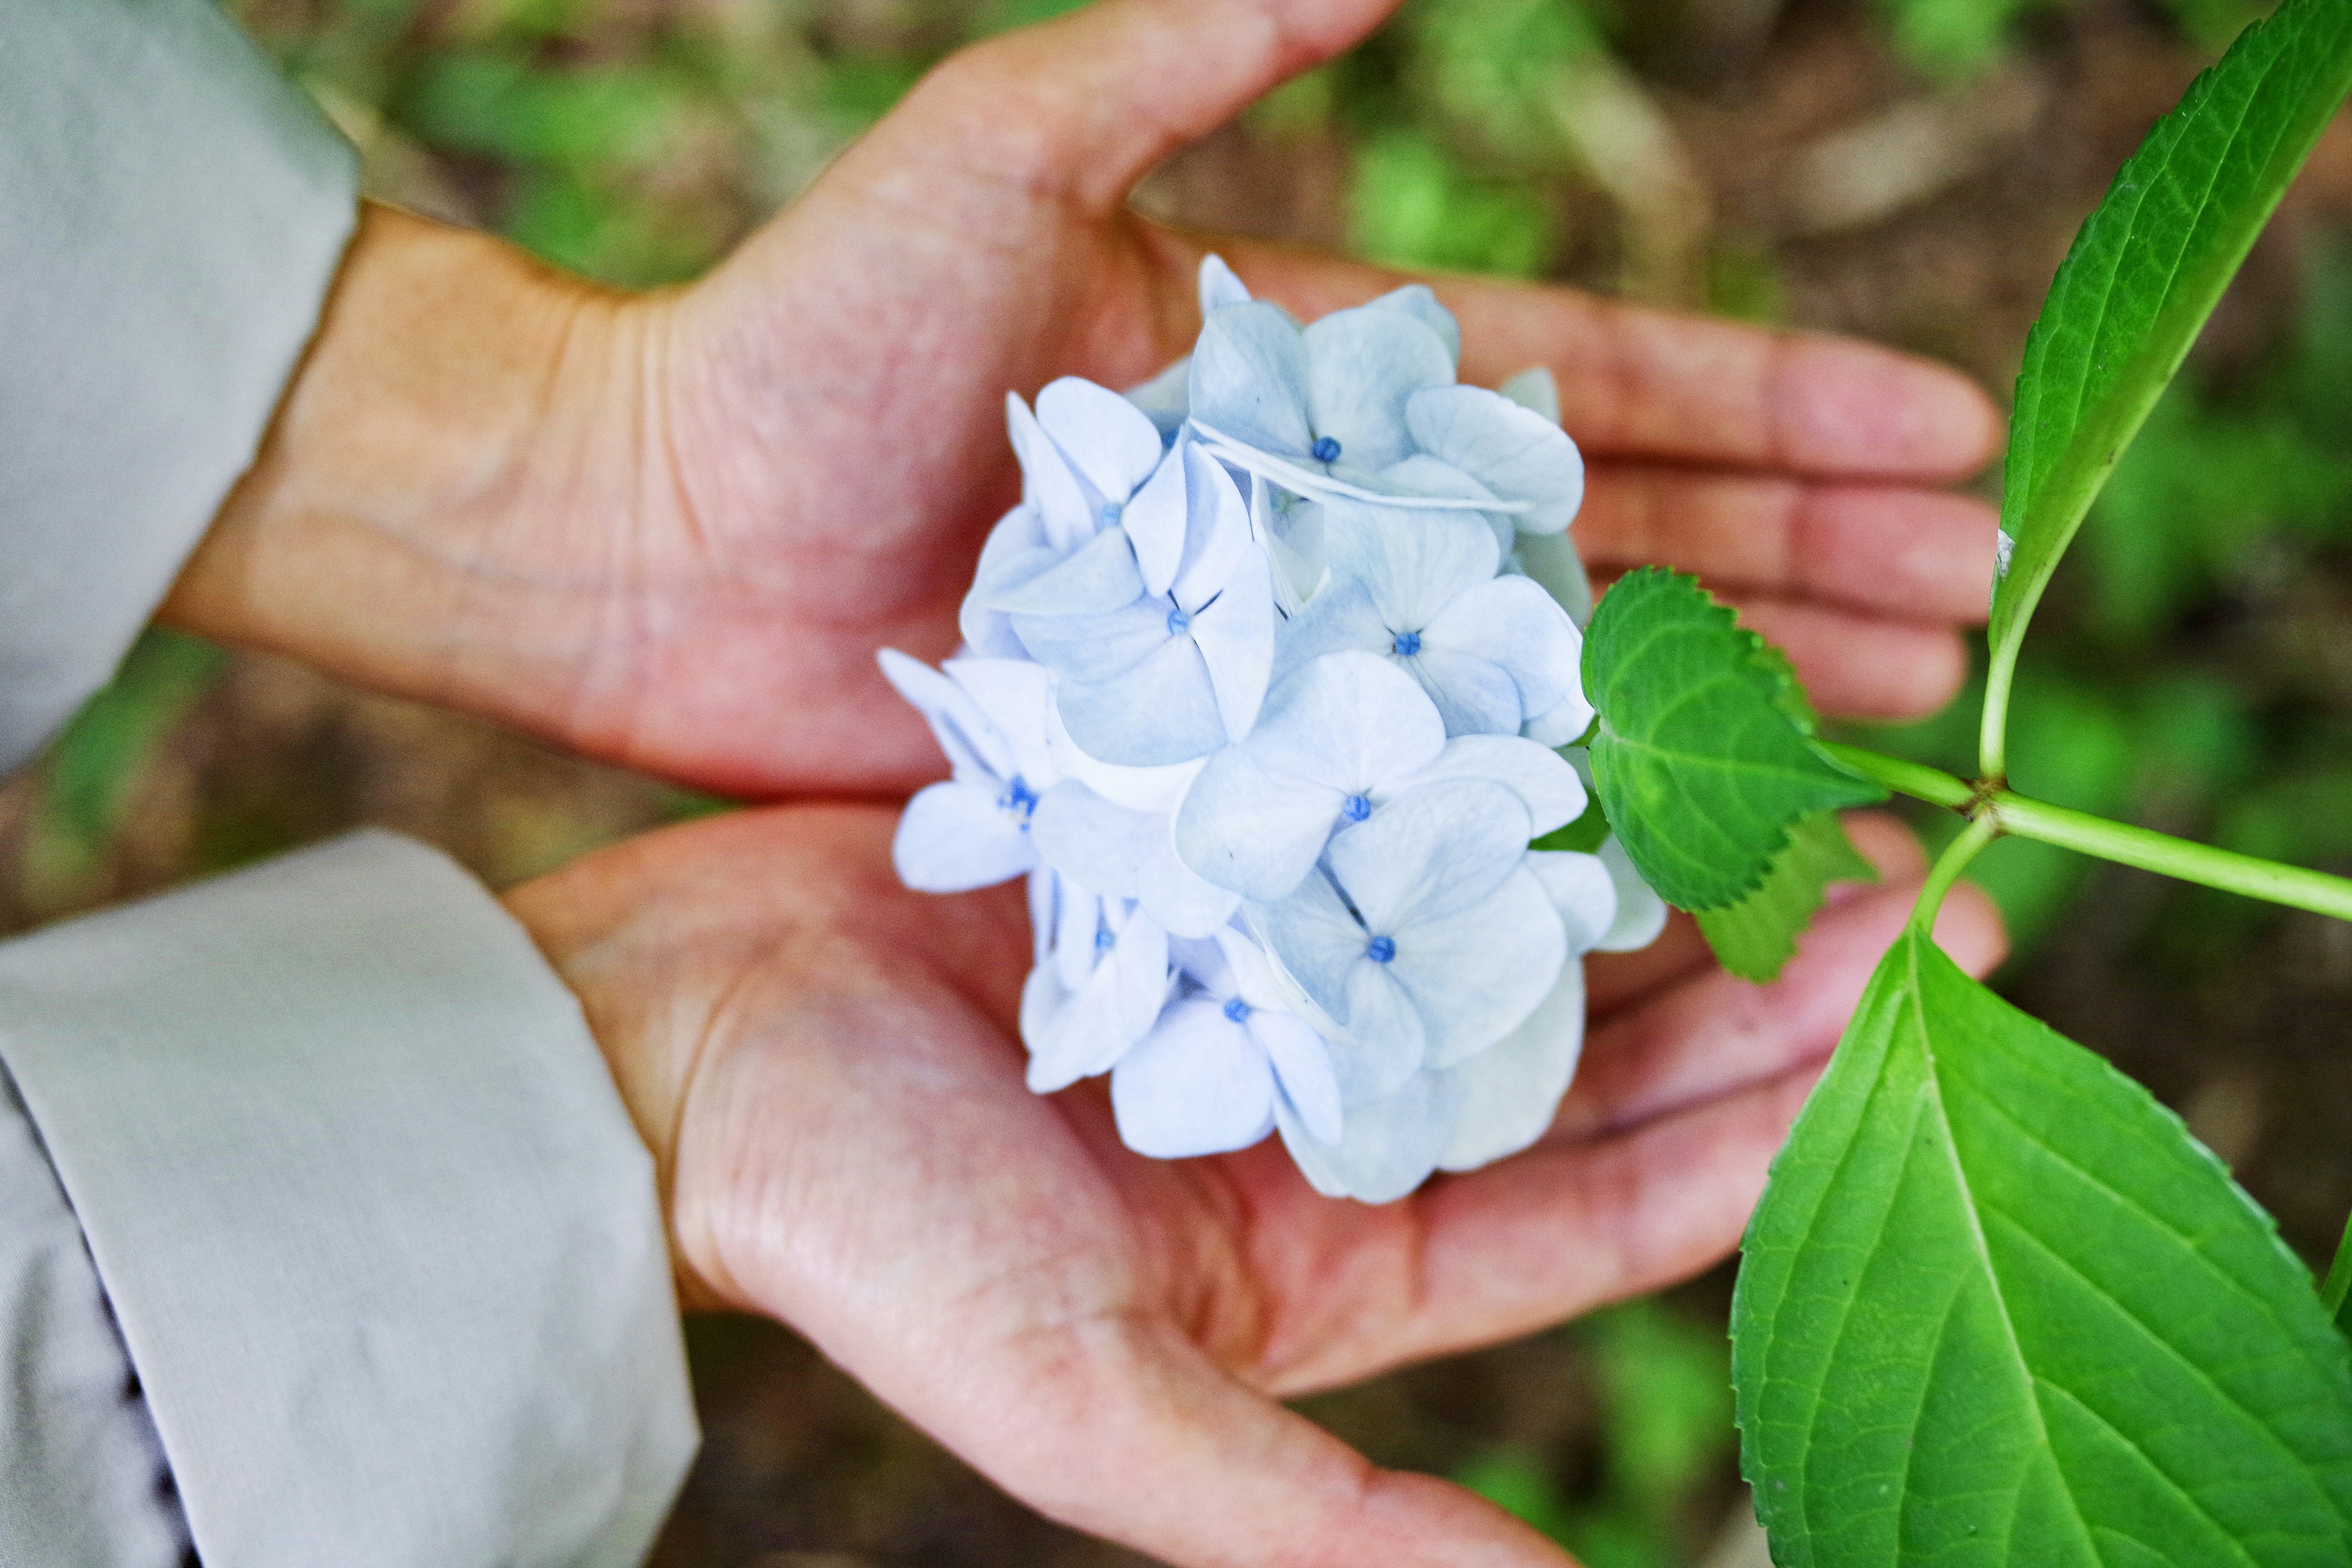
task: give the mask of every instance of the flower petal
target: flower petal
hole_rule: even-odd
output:
[[[1457,1091],[1450,1134],[1438,1163],[1445,1170],[1463,1171],[1485,1165],[1531,1146],[1549,1130],[1577,1068],[1584,1036],[1585,992],[1582,964],[1567,963],[1553,990],[1519,1026],[1502,1040],[1444,1074]]]
[[[1029,872],[1026,885],[1027,901],[1033,933],[1033,964],[1042,966],[1047,963],[1058,916],[1059,878],[1051,868],[1041,864]]]
[[[1345,1038],[1332,1043],[1332,1058],[1344,1107],[1368,1104],[1395,1092],[1424,1065],[1429,1047],[1428,1019],[1390,966],[1360,958],[1348,976]]]
[[[1486,496],[1481,487],[1434,458],[1413,458],[1377,473],[1356,470],[1343,461],[1327,469],[1308,458],[1286,456],[1241,440],[1218,428],[1213,421],[1195,413],[1190,427],[1224,462],[1250,474],[1261,476],[1295,493],[1318,499],[1342,498],[1383,504],[1411,503],[1423,508],[1513,514],[1529,509],[1530,503]]]
[[[1343,651],[1313,659],[1270,690],[1256,728],[1244,745],[1270,770],[1339,787],[1342,794],[1365,793],[1389,778],[1429,764],[1444,744],[1444,722],[1416,682],[1387,658],[1361,652]]]
[[[1246,287],[1221,257],[1213,252],[1204,256],[1200,268],[1198,284],[1201,312],[1204,321],[1219,309],[1230,305],[1248,302],[1252,297]]]
[[[1460,1091],[1450,1074],[1419,1073],[1395,1093],[1375,1103],[1349,1110],[1341,1139],[1336,1144],[1317,1141],[1287,1107],[1277,1101],[1276,1121],[1287,1149],[1310,1184],[1325,1195],[1381,1205],[1407,1195],[1431,1174],[1450,1137]]]
[[[1498,394],[1472,386],[1450,385],[1417,392],[1406,402],[1403,417],[1416,447],[1472,476],[1499,496],[1534,503],[1516,520],[1519,531],[1552,534],[1567,528],[1580,508],[1585,485],[1581,455],[1559,425]]]
[[[1269,567],[1265,553],[1252,545],[1228,579],[1223,591],[1192,616],[1189,631],[1205,663],[1227,739],[1239,740],[1250,734],[1262,708],[1269,681],[1276,632],[1276,614]]]
[[[1261,300],[1223,306],[1208,313],[1192,357],[1188,397],[1193,421],[1213,427],[1236,444],[1269,452],[1304,456],[1313,440],[1307,416],[1307,358],[1298,328],[1279,310]]]
[[[1145,591],[1155,597],[1166,594],[1174,581],[1183,552],[1190,507],[1185,452],[1193,445],[1180,438],[1124,510],[1121,524],[1132,545]]]
[[[1465,514],[1336,501],[1327,504],[1325,522],[1328,557],[1333,578],[1360,582],[1392,633],[1419,633],[1462,595],[1494,580],[1501,560],[1493,531],[1480,518]]]
[[[992,780],[1008,779],[1018,765],[1011,744],[965,689],[941,673],[896,649],[883,648],[877,652],[877,661],[887,679],[924,718],[959,777],[979,775]]]
[[[1518,868],[1529,839],[1528,809],[1516,795],[1501,784],[1477,779],[1441,781],[1400,795],[1373,810],[1368,820],[1335,834],[1327,850],[1331,873],[1362,921],[1367,934],[1396,937],[1402,952],[1402,928],[1446,917],[1480,903]]]
[[[1440,713],[1449,736],[1475,734],[1517,735],[1522,728],[1523,713],[1518,688],[1507,670],[1494,662],[1425,642],[1419,655],[1396,661],[1417,679]]]
[[[1344,905],[1326,877],[1310,875],[1293,893],[1277,902],[1251,907],[1252,924],[1264,940],[1267,953],[1324,1014],[1343,1024],[1348,1015],[1349,977],[1364,956],[1369,934]]]
[[[1169,637],[1149,658],[1107,680],[1088,683],[1066,675],[1058,689],[1057,710],[1073,741],[1087,753],[1116,764],[1137,767],[1166,765],[1202,757],[1224,745],[1227,738],[1208,670],[1200,649],[1189,637]]]
[[[1497,389],[1501,395],[1558,426],[1561,423],[1559,398],[1556,381],[1549,367],[1536,366],[1512,376]]]
[[[1614,879],[1618,901],[1616,920],[1595,946],[1597,951],[1623,952],[1645,948],[1661,934],[1669,914],[1665,901],[1644,882],[1613,834],[1601,843],[1597,854]]]
[[[1108,940],[1116,940],[1106,919],[1106,901],[1098,895],[1058,877],[1057,924],[1052,945],[1056,973],[1065,988],[1074,992],[1098,968]]]
[[[1437,759],[1425,768],[1393,781],[1372,797],[1377,805],[1421,785],[1452,778],[1479,778],[1499,783],[1511,789],[1529,810],[1531,837],[1538,837],[1579,818],[1587,807],[1589,797],[1580,774],[1554,750],[1518,737],[1481,734],[1450,739]]]
[[[1311,1135],[1327,1143],[1339,1141],[1343,1124],[1341,1092],[1329,1046],[1307,1021],[1287,1011],[1255,1008],[1244,1024],[1272,1064],[1278,1087],[1293,1112]]]
[[[1517,538],[1514,554],[1526,575],[1546,590],[1569,614],[1571,621],[1580,627],[1590,621],[1593,605],[1590,578],[1569,532],[1547,535],[1526,535]]]
[[[1387,967],[1412,999],[1428,1030],[1426,1066],[1449,1068],[1489,1047],[1520,1025],[1553,988],[1569,956],[1563,923],[1534,873],[1519,868],[1478,904],[1437,920],[1412,922],[1396,933],[1396,957]]]
[[[1058,774],[1045,743],[1046,718],[1053,703],[1050,674],[1029,659],[982,658],[959,655],[942,665],[941,671],[969,694],[1012,752],[1013,770],[1036,792],[1051,786]]]
[[[1117,393],[1079,377],[1066,375],[1047,384],[1036,396],[1035,419],[1103,502],[1123,505],[1160,463],[1163,448],[1157,427],[1140,409]]]
[[[1508,671],[1518,689],[1520,705],[1528,715],[1549,715],[1563,702],[1583,700],[1580,675],[1581,638],[1564,608],[1548,593],[1528,577],[1507,574],[1456,596],[1423,631],[1425,645],[1493,662]]]
[[[1396,637],[1361,582],[1333,580],[1276,630],[1273,679],[1277,682],[1316,659],[1339,651],[1355,650],[1387,657]]]
[[[1189,415],[1189,385],[1191,364],[1189,354],[1174,362],[1146,381],[1127,389],[1124,395],[1151,420],[1164,446],[1172,442]]]
[[[1570,955],[1593,951],[1613,928],[1618,917],[1619,898],[1616,884],[1608,867],[1598,856],[1575,852],[1529,850],[1527,866],[1541,884],[1563,922]]]
[[[1029,408],[1018,396],[1008,393],[1006,405],[1010,437],[1024,476],[1023,501],[1038,511],[1048,545],[1062,554],[1075,550],[1099,531],[1099,515],[1090,503],[1077,477]]]
[[[1172,1159],[1230,1152],[1255,1144],[1273,1128],[1275,1081],[1265,1052],[1246,1028],[1226,1017],[1218,1003],[1198,998],[1171,1004],[1156,1025],[1112,1069],[1110,1093],[1119,1135],[1129,1149],[1153,1158]]]
[[[1071,740],[1056,709],[1049,707],[1046,724],[1046,746],[1057,777],[1077,778],[1107,799],[1139,812],[1169,812],[1174,809],[1202,766],[1202,760],[1157,767],[1128,767],[1106,763],[1087,755]]]
[[[1128,534],[1122,528],[1104,530],[1067,556],[1048,563],[1024,579],[1007,582],[992,590],[987,606],[1013,616],[1058,616],[1097,615],[1122,609],[1144,595],[1145,584]]]
[[[1207,881],[1182,863],[1174,847],[1171,814],[1162,813],[1137,817],[1138,894],[1145,910],[1176,937],[1207,938],[1227,925],[1240,905],[1240,895]]]
[[[1255,551],[1247,505],[1230,474],[1205,447],[1196,442],[1181,443],[1187,501],[1187,521],[1181,557],[1169,592],[1178,605],[1193,612],[1223,589],[1235,569]]]
[[[1453,384],[1454,364],[1444,340],[1428,325],[1401,310],[1359,308],[1333,312],[1308,325],[1301,336],[1307,365],[1307,412],[1314,437],[1336,440],[1341,446],[1338,462],[1357,472],[1374,472],[1406,457],[1414,448],[1405,420],[1406,400],[1415,393]]]
[[[1412,316],[1432,330],[1446,346],[1450,360],[1458,364],[1461,350],[1461,337],[1458,324],[1452,312],[1440,303],[1432,290],[1425,284],[1415,283],[1406,285],[1369,301],[1365,308],[1396,310]]]
[[[942,893],[958,892],[1002,882],[1029,870],[1036,862],[1035,849],[1027,834],[998,806],[994,793],[985,786],[966,783],[938,783],[925,788],[909,800],[894,837],[893,862],[904,884],[916,890]]]
[[[1039,855],[1058,873],[1090,891],[1111,898],[1137,898],[1140,873],[1137,862],[1137,828],[1141,816],[1106,800],[1082,783],[1066,780],[1046,792],[1035,807],[1029,833]]]
[[[1022,616],[1014,617],[1014,629],[1036,662],[1064,677],[1100,681],[1135,668],[1159,651],[1170,638],[1166,601],[1139,598],[1124,608],[1102,614]]]
[[[1298,886],[1320,855],[1344,799],[1339,789],[1267,770],[1245,747],[1229,747],[1211,754],[1176,814],[1174,833],[1178,856],[1188,868],[1215,885],[1260,900],[1280,899]]]
[[[1008,511],[992,529],[980,556],[971,586],[959,610],[959,628],[971,649],[983,657],[1028,658],[1004,614],[994,606],[999,596],[1056,565],[1062,558],[1046,544],[1042,519],[1034,507],[1020,505]]]

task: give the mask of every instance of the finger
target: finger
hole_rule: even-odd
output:
[[[1990,460],[2000,434],[2000,416],[1983,390],[1956,371],[1911,355],[1848,339],[1760,328],[1613,301],[1560,288],[1468,279],[1435,279],[1431,285],[1461,321],[1464,380],[1488,386],[1533,365],[1550,368],[1559,387],[1564,426],[1589,454],[1740,467],[1819,478],[1945,482],[1974,474]],[[1218,245],[1246,283],[1308,318],[1362,301],[1406,279],[1402,274],[1272,247],[1238,243]]]
[[[1787,652],[1812,704],[1825,715],[1870,721],[1909,721],[1931,716],[1951,701],[1966,680],[1968,663],[1965,645],[1958,630],[1879,617],[1785,599],[1730,593],[1720,595],[1738,611],[1742,622]]]
[[[1603,1137],[1632,1125],[1770,1079],[1823,1058],[1833,1048],[1873,969],[1903,928],[1918,889],[1908,881],[1871,889],[1822,910],[1780,978],[1758,986],[1715,969],[1592,1029],[1578,1076],[1546,1141],[1561,1144]],[[1945,900],[1936,938],[1965,970],[1988,973],[2006,950],[1998,913],[1980,890],[1963,883]]]
[[[1436,1478],[1381,1470],[1325,1431],[1236,1381],[1168,1326],[1108,1318],[1066,1327],[1006,1368],[1019,1375],[966,1386],[960,1418],[932,1430],[1010,1490],[1050,1516],[1183,1568],[1358,1568],[1368,1563],[1408,1568],[1574,1568],[1554,1545],[1492,1504]]]
[[[1588,563],[1601,570],[1656,563],[1696,573],[1724,588],[1799,598],[1927,623],[1982,624],[1988,611],[1998,526],[1995,510],[1975,498],[1904,487],[1803,484],[1793,480],[1655,467],[1612,464],[1594,467],[1572,536]]]
[[[994,180],[1066,195],[1088,211],[1106,214],[1120,206],[1141,176],[1174,150],[1215,130],[1271,88],[1349,47],[1385,18],[1398,0],[1099,0],[1066,16],[981,44],[952,58],[925,83],[915,103],[929,132],[949,119],[959,129],[943,145]]]

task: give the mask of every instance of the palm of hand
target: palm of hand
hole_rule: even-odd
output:
[[[1833,912],[1787,980],[1761,994],[1710,972],[1681,927],[1633,974],[1595,978],[1601,1002],[1580,1087],[1549,1142],[1529,1154],[1381,1208],[1322,1199],[1306,1187],[1276,1142],[1219,1160],[1152,1163],[1120,1148],[1098,1084],[1043,1100],[1027,1092],[1010,1023],[1027,947],[1022,904],[1012,888],[949,900],[905,891],[888,868],[889,814],[869,807],[813,807],[738,816],[672,830],[591,858],[513,894],[514,906],[577,992],[663,1167],[688,1294],[783,1318],[898,1408],[1016,1493],[1054,1515],[1183,1563],[1557,1562],[1536,1538],[1468,1495],[1426,1479],[1382,1473],[1274,1400],[1548,1322],[1702,1268],[1734,1240],[1762,1171],[1871,953],[1902,919],[1903,889],[1864,896]],[[1998,942],[1979,907],[1963,900],[1952,941],[1964,954]]]

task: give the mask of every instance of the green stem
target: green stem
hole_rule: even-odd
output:
[[[1822,742],[1822,749],[1842,764],[1893,790],[1983,818],[1995,818],[2000,833],[2048,843],[2206,886],[2352,921],[2352,879],[2234,853],[2034,800],[2004,789],[1987,789],[1937,770],[1853,747]]]
[[[2012,689],[2017,648],[2014,641],[2005,649],[1996,648],[1988,672],[1987,686],[1981,711],[1979,742],[1979,777],[1986,779],[2006,782],[2005,727],[2007,711]]]
[[[2000,823],[1990,813],[1982,813],[1971,820],[1967,829],[1947,847],[1932,867],[1910,916],[1910,924],[1923,934],[1931,934],[1937,912],[1950,889],[1969,862],[2000,832]]]

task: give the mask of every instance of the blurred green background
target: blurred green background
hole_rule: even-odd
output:
[[[1863,334],[1953,361],[2005,392],[2050,272],[2114,167],[2258,5],[2231,0],[1408,0],[1390,26],[1160,170],[1137,198],[1155,216],[1423,266],[1559,279],[1667,304]],[[2352,137],[2327,138],[2183,375],[2120,470],[2040,621],[2017,701],[2016,776],[2030,793],[2284,859],[2352,870]],[[967,40],[1070,8],[1053,0],[237,0],[233,7],[363,151],[372,195],[503,233],[557,264],[624,286],[690,279],[796,193],[932,63]],[[422,835],[502,884],[707,803],[441,713],[341,690],[296,668],[152,635],[33,772],[0,792],[0,932],[376,821]],[[2003,985],[2177,1105],[2312,1258],[2326,1255],[2352,1204],[2352,928],[2260,908],[2011,841],[1979,863],[2020,939]],[[1762,1563],[1739,1531],[1724,1346],[1729,1269],[1549,1335],[1388,1377],[1307,1407],[1384,1462],[1458,1475],[1573,1545],[1593,1568]],[[691,1331],[709,1444],[656,1561],[679,1567],[1131,1563],[1033,1518],[906,1428],[781,1329],[722,1319]],[[1969,772],[1973,705],[1878,737],[1880,743]]]

